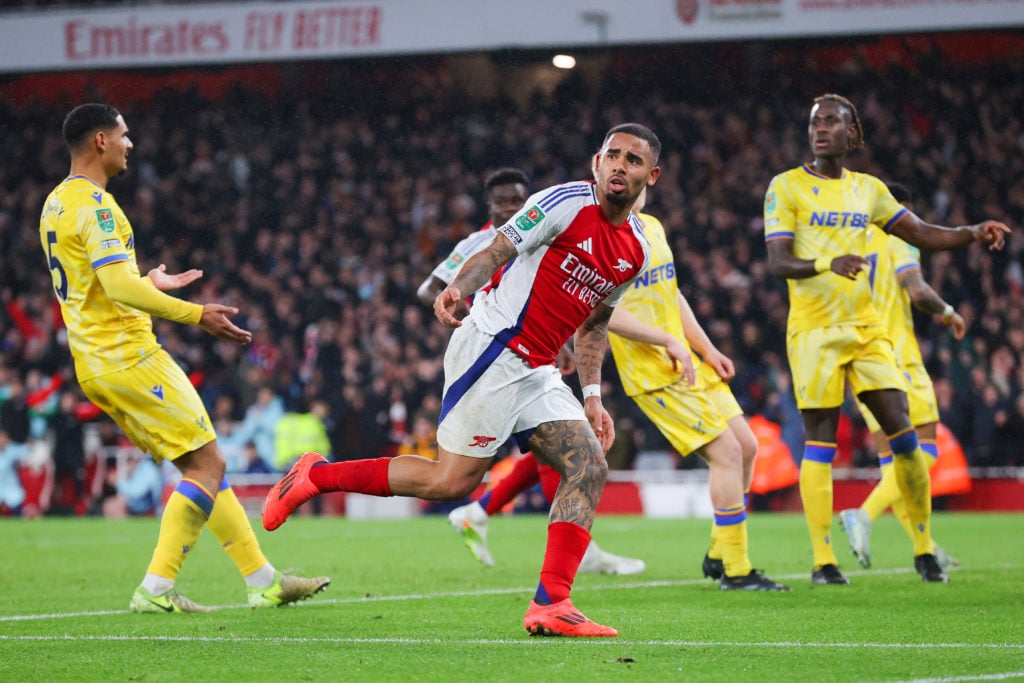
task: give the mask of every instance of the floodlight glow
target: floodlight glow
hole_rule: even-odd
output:
[[[564,54],[557,54],[552,59],[552,63],[556,68],[563,69],[570,69],[574,68],[576,64],[576,60],[573,56]]]

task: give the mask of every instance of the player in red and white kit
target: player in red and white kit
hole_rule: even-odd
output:
[[[571,585],[589,541],[595,510],[608,473],[604,453],[614,440],[614,426],[600,399],[601,364],[606,351],[608,322],[613,307],[649,259],[649,246],[631,208],[644,187],[654,185],[659,175],[660,140],[643,125],[628,123],[610,129],[598,154],[595,182],[571,182],[539,192],[504,226],[489,246],[470,259],[433,305],[438,321],[455,329],[445,355],[445,387],[438,432],[439,460],[408,456],[328,463],[316,453],[305,454],[268,495],[262,517],[265,529],[277,529],[300,504],[325,491],[348,491],[380,496],[401,495],[436,500],[460,499],[471,493],[481,480],[499,446],[510,436],[560,473],[561,483],[551,505],[547,544],[538,587],[523,622],[534,635],[617,636],[617,630],[591,621],[572,606]],[[560,348],[574,333],[577,370],[585,394],[583,407],[562,380],[554,360]],[[499,284],[475,299],[470,315],[461,321],[454,315],[464,292],[478,291],[499,270],[504,270]]]
[[[501,168],[489,175],[484,184],[490,220],[477,231],[462,239],[442,262],[438,264],[418,288],[417,297],[423,304],[432,306],[438,294],[453,280],[469,258],[485,248],[494,239],[498,227],[509,221],[525,204],[529,196],[527,176],[521,169]],[[494,564],[487,542],[487,524],[489,516],[503,507],[522,492],[540,482],[546,499],[551,500],[560,482],[560,474],[549,466],[539,464],[531,452],[516,460],[514,468],[480,499],[454,509],[449,515],[449,523],[460,536],[474,557],[488,567]],[[636,574],[645,570],[645,564],[642,560],[615,555],[604,550],[592,539],[580,564],[579,573],[618,574]],[[558,363],[563,376],[575,370],[572,352],[568,347],[563,347]],[[460,319],[469,313],[471,294],[465,298],[467,306],[454,315]]]

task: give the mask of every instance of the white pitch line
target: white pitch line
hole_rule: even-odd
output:
[[[419,645],[467,644],[476,645],[523,645],[565,642],[557,638],[487,639],[396,638],[346,638],[282,637],[263,638],[255,637],[201,636],[68,635],[35,635],[13,636],[0,634],[0,641],[37,641],[167,642],[237,643],[244,642],[270,644],[396,644]],[[1024,649],[1024,644],[984,643],[977,644],[963,643],[859,643],[801,642],[793,641],[765,642],[657,640],[588,639],[587,644],[616,646],[671,647],[689,647],[774,648],[778,649],[807,648],[831,649],[836,648],[856,648],[912,650],[966,649],[1013,650]],[[963,677],[959,678],[925,679],[903,683],[949,682],[980,680],[991,680],[986,678]],[[992,674],[1008,679],[1012,674]]]
[[[1024,679],[1024,671],[1018,671],[1016,672],[1010,672],[990,674],[981,674],[966,676],[916,679],[904,681],[897,681],[892,683],[958,683],[978,681],[995,681],[1019,679]]]
[[[366,596],[328,599],[318,598],[311,602],[294,603],[287,608],[301,607],[306,608],[322,605],[331,605],[440,599],[449,598],[489,596],[522,593],[530,594],[535,590],[535,586],[528,587],[483,589],[468,591],[453,591],[433,593],[419,593],[395,595]],[[128,610],[107,610],[103,611],[0,616],[0,622],[24,621],[99,616],[131,613]],[[660,581],[621,583],[607,586],[576,586],[573,590],[599,590],[662,587],[672,587],[704,584],[707,580],[684,580],[682,581]],[[214,610],[237,609],[250,609],[248,604],[238,604],[212,606]]]
[[[289,607],[313,607],[319,605],[331,605],[419,600],[489,596],[522,593],[530,594],[536,589],[536,585],[527,587],[483,589],[468,591],[453,591],[433,593],[419,593],[396,595],[365,596],[346,598],[318,598],[311,602],[298,603]],[[577,585],[573,587],[574,592],[583,591],[594,591],[703,585],[712,584],[706,578],[685,580],[637,581],[604,585]],[[121,614],[128,614],[129,610],[106,610],[104,611],[57,613],[0,616],[0,623],[7,622],[86,617]],[[852,577],[862,574],[885,575],[909,573],[913,570],[906,568],[896,568],[885,570],[876,570],[869,572],[848,572]],[[239,603],[212,607],[216,610],[231,609],[249,609],[247,604]],[[777,577],[782,580],[797,580],[807,578],[806,573]]]
[[[323,605],[332,605],[438,599],[489,596],[522,593],[530,594],[535,590],[535,586],[528,587],[483,589],[470,591],[453,591],[434,593],[419,593],[396,595],[364,596],[348,598],[323,599],[319,598],[309,603],[299,603],[288,607],[297,607],[308,608]],[[692,580],[631,582],[602,585],[577,585],[573,587],[573,592],[633,589],[641,588],[676,587],[711,584],[707,579],[690,579]],[[0,623],[7,622],[29,621],[127,614],[129,610],[104,610],[100,611],[38,614],[12,615],[0,616]],[[891,568],[893,569],[847,572],[848,576],[875,576],[896,575],[910,573],[914,570],[907,568]],[[250,609],[247,604],[239,603],[212,607],[216,610],[235,609]],[[799,580],[808,578],[806,573],[778,576],[779,580]]]

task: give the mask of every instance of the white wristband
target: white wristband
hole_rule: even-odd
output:
[[[600,384],[589,384],[582,387],[582,395],[584,400],[590,397],[594,397],[601,398],[601,388]]]
[[[954,313],[955,311],[954,307],[950,304],[947,303],[941,314],[941,316],[944,321],[948,321]]]

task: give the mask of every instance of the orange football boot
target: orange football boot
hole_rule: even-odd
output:
[[[529,608],[524,618],[524,627],[532,635],[576,637],[614,637],[619,635],[616,629],[595,623],[577,610],[572,603],[569,597],[556,603],[549,605],[539,605],[532,600]]]
[[[309,480],[309,471],[315,465],[327,461],[321,454],[308,452],[301,456],[288,473],[276,484],[272,487],[267,496],[262,515],[262,522],[265,530],[272,531],[280,527],[297,508],[320,493],[319,489]]]

